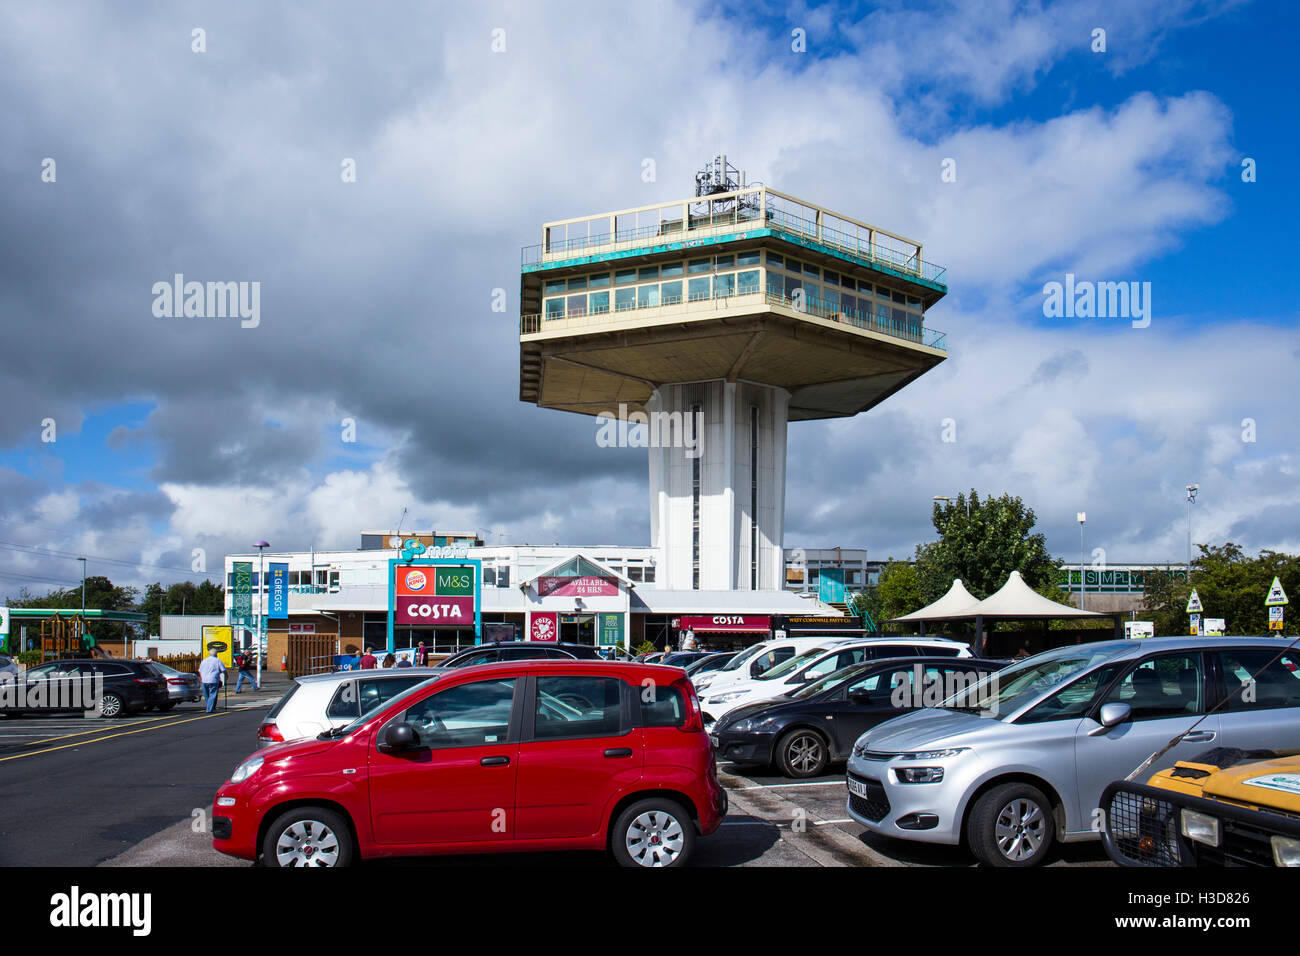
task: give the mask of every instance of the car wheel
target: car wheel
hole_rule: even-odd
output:
[[[825,739],[822,735],[814,731],[803,729],[798,729],[788,733],[781,738],[777,750],[777,757],[780,770],[789,778],[804,778],[817,776],[823,773],[829,761],[829,749]]]
[[[264,865],[268,867],[345,867],[351,865],[353,853],[351,834],[346,821],[337,812],[321,807],[300,807],[283,814],[272,823],[265,835],[262,849]]]
[[[97,708],[99,715],[106,718],[113,718],[122,716],[124,713],[124,701],[119,695],[112,693],[107,693],[99,700]]]
[[[614,858],[620,865],[628,867],[662,868],[683,866],[692,854],[695,841],[694,824],[684,807],[675,801],[661,798],[651,798],[633,803],[620,813],[611,832],[611,848]]]
[[[1013,783],[993,788],[978,799],[970,814],[967,826],[967,836],[971,851],[984,865],[998,867],[1028,867],[1042,864],[1053,842],[1055,823],[1050,802],[1040,790],[1027,784]]]

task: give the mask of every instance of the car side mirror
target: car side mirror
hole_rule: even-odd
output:
[[[388,725],[383,732],[379,748],[386,752],[401,752],[419,747],[419,736],[410,723],[400,721]]]
[[[1116,702],[1110,702],[1101,706],[1097,719],[1101,726],[1090,732],[1090,736],[1100,735],[1131,718],[1131,707],[1128,703]]]

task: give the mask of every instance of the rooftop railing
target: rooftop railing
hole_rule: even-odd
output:
[[[798,240],[820,244],[870,269],[882,268],[943,286],[947,269],[921,259],[919,244],[760,187],[723,197],[704,197],[578,220],[571,220],[545,225],[546,242],[522,247],[521,266],[532,267],[577,257],[632,251],[666,243],[717,237],[757,228],[766,228]],[[711,212],[691,215],[687,209],[708,203]],[[731,208],[712,212],[719,202],[729,203]],[[581,229],[582,235],[568,235],[573,229]]]
[[[544,331],[593,330],[602,326],[617,326],[631,318],[630,313],[654,310],[661,314],[709,312],[734,306],[765,305],[778,306],[939,350],[946,351],[946,333],[912,321],[880,318],[877,314],[844,310],[814,299],[793,299],[776,293],[759,291],[748,294],[690,298],[684,302],[680,299],[649,305],[631,305],[615,310],[605,309],[560,317],[546,318],[538,314],[525,314],[520,316],[520,335],[531,335]]]

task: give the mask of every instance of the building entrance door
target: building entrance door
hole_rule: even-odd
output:
[[[560,641],[585,644],[594,646],[596,642],[595,615],[561,615],[560,632]]]

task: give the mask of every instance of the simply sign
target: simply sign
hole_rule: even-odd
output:
[[[1279,577],[1275,576],[1265,601],[1265,606],[1270,607],[1287,605],[1289,602],[1281,583]]]
[[[1198,614],[1204,611],[1197,590],[1193,588],[1186,607],[1186,613],[1192,614],[1194,613]]]

